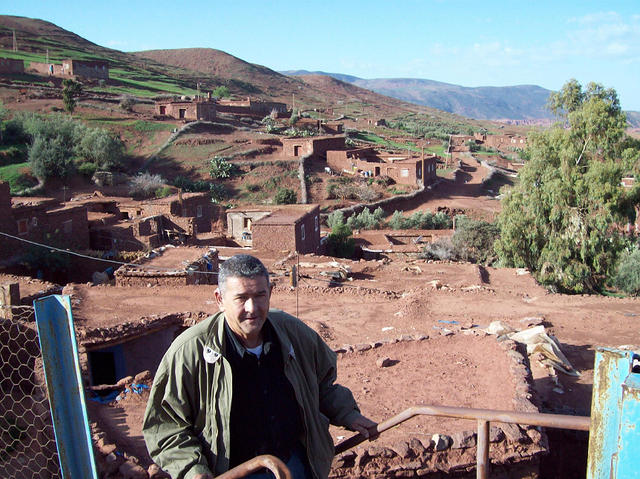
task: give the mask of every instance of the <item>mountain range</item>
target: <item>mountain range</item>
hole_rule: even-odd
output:
[[[493,120],[510,120],[521,121],[550,120],[554,117],[545,107],[548,98],[552,91],[533,85],[523,85],[500,87],[466,87],[427,79],[399,78],[366,79],[344,74],[302,70],[279,72],[291,76],[324,75],[391,97],[471,118]]]

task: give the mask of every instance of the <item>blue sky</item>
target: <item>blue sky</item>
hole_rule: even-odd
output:
[[[169,48],[208,47],[219,49],[245,60],[277,70],[307,69],[349,74],[364,78],[423,78],[466,86],[496,86],[532,84],[557,91],[571,77],[584,84],[595,81],[617,89],[623,109],[640,111],[640,1],[542,0],[537,1],[397,0],[325,0],[320,2],[248,0],[234,2],[210,1],[112,0],[108,2],[2,0],[1,13],[39,18],[56,24],[100,45],[126,51]]]

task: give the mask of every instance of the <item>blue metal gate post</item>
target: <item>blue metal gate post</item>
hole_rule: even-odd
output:
[[[633,372],[633,364],[638,357],[638,353],[599,347],[596,352],[593,389],[587,472],[587,479],[640,478],[640,428],[636,428],[640,423],[640,374]]]
[[[53,295],[34,301],[36,320],[54,428],[62,475],[66,479],[97,479],[97,475],[80,371],[77,346],[69,296]]]

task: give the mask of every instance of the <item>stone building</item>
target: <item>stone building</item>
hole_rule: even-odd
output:
[[[296,251],[303,254],[318,252],[320,247],[319,205],[284,205],[264,208],[231,209],[227,213],[227,220],[228,236],[244,246],[250,246],[257,250],[276,251]]]
[[[97,60],[81,60],[67,59],[62,61],[62,64],[38,62],[31,62],[28,69],[42,75],[92,79],[101,79],[105,80],[109,79],[109,65],[107,61]]]
[[[345,150],[345,135],[328,135],[326,136],[321,136],[297,138],[284,138],[281,140],[283,145],[283,155],[293,157],[312,155],[314,159],[327,160],[327,151],[332,150]]]
[[[24,73],[24,61],[20,59],[0,58],[0,73],[17,74]]]
[[[327,166],[338,173],[358,174],[369,177],[387,176],[399,184],[414,185],[428,185],[436,180],[436,167],[438,156],[431,154],[418,157],[410,156],[405,153],[393,153],[381,152],[371,147],[346,150],[335,150],[327,151]]]
[[[213,121],[216,117],[216,103],[210,99],[185,100],[169,100],[156,102],[155,107],[155,114],[159,116],[168,117],[181,120],[196,121],[200,120],[205,121]]]
[[[1,182],[0,187],[0,231],[21,238],[16,240],[4,236],[0,245],[0,259],[8,259],[25,251],[28,247],[28,243],[19,240],[20,239],[71,249],[89,249],[89,235],[87,209],[81,205],[66,205],[53,198],[17,198],[12,201],[7,183]]]
[[[240,115],[253,116],[262,118],[274,112],[278,114],[282,114],[287,112],[287,105],[281,102],[265,101],[257,99],[253,99],[248,97],[244,100],[240,100],[218,99],[216,104],[219,112]]]

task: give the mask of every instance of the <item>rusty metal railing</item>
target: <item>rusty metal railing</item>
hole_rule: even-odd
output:
[[[247,461],[235,467],[216,477],[216,479],[240,479],[263,468],[269,469],[274,475],[276,479],[292,479],[290,472],[286,465],[277,457],[270,455],[261,455]]]
[[[589,431],[590,425],[590,417],[539,413],[532,413],[509,411],[441,406],[416,406],[407,409],[399,414],[380,423],[370,429],[370,439],[376,438],[379,434],[415,416],[422,415],[457,418],[477,421],[478,428],[477,437],[477,464],[476,475],[477,479],[487,479],[489,467],[489,438],[490,422],[495,422],[530,425],[553,428]],[[357,434],[337,444],[335,448],[336,455],[359,444],[367,439],[362,434]]]

